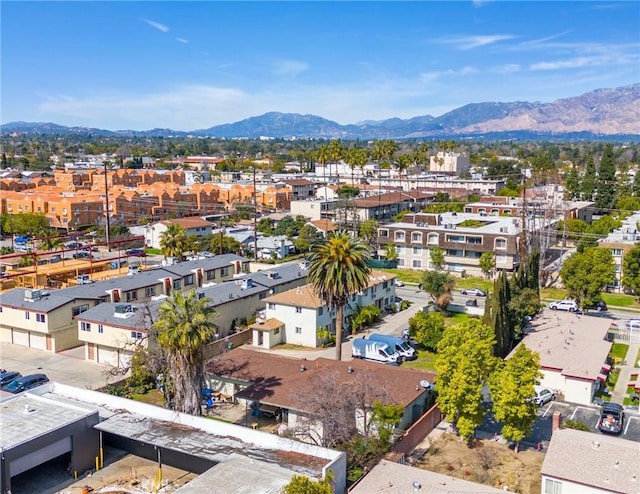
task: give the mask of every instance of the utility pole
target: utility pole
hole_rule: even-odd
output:
[[[106,201],[105,199],[106,213],[106,240],[107,244],[108,252],[111,252],[110,237],[110,226],[109,203],[109,195],[107,173],[107,164],[105,160],[104,164],[105,186],[105,193]]]
[[[253,170],[253,195],[254,217],[254,252],[255,260],[258,261],[257,238],[257,202],[256,179],[256,169],[254,165]]]
[[[527,243],[526,222],[527,216],[526,211],[527,207],[526,200],[526,184],[524,175],[523,174],[522,187],[522,200],[521,223],[520,244],[520,262],[521,264],[525,262],[527,248],[526,241]]]

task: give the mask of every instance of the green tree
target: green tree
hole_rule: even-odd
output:
[[[442,310],[446,310],[446,308],[452,299],[452,295],[451,292],[455,284],[454,278],[448,272],[434,271],[428,270],[424,272],[422,282],[422,290],[429,293],[434,303]]]
[[[433,352],[437,350],[438,345],[443,336],[445,328],[445,319],[442,313],[420,311],[409,319],[409,334],[412,339],[416,341],[426,349]]]
[[[616,191],[616,168],[613,153],[613,148],[612,144],[607,144],[604,150],[601,158],[596,181],[596,194],[595,207],[605,209],[613,209]]]
[[[152,328],[157,335],[158,343],[166,355],[169,374],[172,380],[172,388],[175,394],[172,401],[172,406],[179,411],[195,415],[201,415],[201,387],[204,376],[204,349],[206,345],[214,340],[217,330],[215,325],[210,320],[216,312],[210,306],[211,300],[207,298],[199,298],[195,289],[188,292],[176,291],[159,306],[159,315]]]
[[[493,355],[494,338],[492,329],[478,320],[473,319],[447,327],[438,346],[438,353],[435,360],[435,367],[437,375],[436,388],[438,395],[438,406],[448,421],[456,427],[463,439],[468,441],[472,436],[485,415],[482,392],[483,386],[498,364],[498,360]]]
[[[308,253],[313,246],[324,242],[324,235],[312,225],[306,224],[300,228],[299,234],[294,240],[294,245],[297,250],[302,253]]]
[[[492,277],[496,265],[495,262],[495,257],[492,251],[487,251],[482,254],[479,260],[479,267],[483,273],[488,279]]]
[[[484,323],[493,328],[496,345],[494,349],[495,356],[505,357],[511,349],[514,341],[513,321],[509,309],[509,304],[511,300],[511,289],[507,274],[503,270],[494,283],[494,291],[485,303]]]
[[[261,218],[257,224],[257,231],[262,233],[267,236],[273,235],[274,231],[274,223],[272,219],[268,218]]]
[[[378,438],[381,443],[382,448],[386,449],[390,447],[394,429],[401,421],[404,411],[403,406],[398,404],[384,404],[378,400],[376,400],[373,405],[372,416],[372,423],[378,432]]]
[[[638,197],[625,196],[619,198],[616,202],[616,208],[620,214],[624,213],[624,216],[628,216],[632,214],[636,211],[640,210],[640,198]]]
[[[429,253],[432,266],[437,270],[443,270],[445,263],[445,253],[444,249],[437,247],[433,247],[435,248],[431,248]]]
[[[581,195],[581,189],[580,178],[578,172],[578,168],[575,166],[571,166],[565,177],[565,198],[571,200],[579,199]]]
[[[186,230],[181,226],[177,224],[170,224],[165,231],[160,234],[160,246],[165,258],[170,257],[174,257],[179,260],[183,260],[183,255],[187,248],[187,239]]]
[[[292,476],[290,482],[281,489],[282,494],[333,494],[334,492],[331,482],[333,476],[329,476],[325,479],[317,480],[313,480],[304,475],[296,475],[298,474]]]
[[[377,220],[373,219],[368,219],[359,224],[359,235],[363,240],[370,248],[375,248],[376,242],[379,224]]]
[[[634,197],[640,197],[640,173],[636,172],[633,182],[632,187],[632,193]]]
[[[339,231],[329,235],[327,242],[316,246],[313,250],[307,278],[313,286],[316,293],[328,306],[336,308],[336,360],[341,360],[342,352],[343,326],[343,306],[351,295],[366,288],[369,283],[369,275],[371,271],[366,262],[370,257],[368,248],[357,238],[353,238],[343,231]]]
[[[568,292],[569,296],[576,300],[582,309],[599,300],[601,290],[615,281],[615,267],[610,248],[589,247],[582,252],[576,252],[566,260],[559,273]]]
[[[584,174],[583,173],[581,184],[582,200],[587,201],[593,201],[594,195],[596,188],[596,171],[595,162],[593,156],[590,156],[587,162]]]
[[[626,288],[632,290],[635,296],[640,295],[640,246],[635,246],[624,255],[622,270],[622,285]]]
[[[513,354],[499,370],[493,374],[489,380],[489,385],[493,402],[493,410],[496,420],[503,423],[501,434],[505,439],[516,442],[514,451],[518,452],[519,443],[530,434],[537,416],[536,411],[537,406],[532,399],[535,395],[534,386],[539,383],[542,376],[538,354],[528,349],[525,345],[521,343]]]
[[[384,248],[385,256],[385,260],[392,261],[396,261],[398,258],[397,248],[395,246],[392,242],[388,242],[390,243],[385,244]]]

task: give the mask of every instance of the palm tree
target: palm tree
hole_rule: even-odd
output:
[[[172,407],[178,411],[195,415],[201,415],[201,387],[204,375],[204,357],[203,348],[209,343],[214,340],[217,330],[216,326],[209,320],[216,313],[210,306],[211,300],[207,298],[198,298],[195,289],[188,292],[176,291],[160,305],[158,318],[151,328],[157,335],[158,344],[166,355],[168,372],[171,384],[169,388],[173,390]]]
[[[338,179],[339,184],[339,174],[337,166],[339,161],[343,157],[344,151],[341,141],[337,139],[332,139],[328,146],[328,156],[331,162],[335,164],[336,175]],[[331,172],[330,177],[331,179]]]
[[[351,295],[366,288],[369,282],[370,268],[365,261],[370,257],[368,249],[358,238],[352,238],[342,230],[330,235],[326,243],[318,245],[314,248],[307,278],[313,286],[315,293],[330,307],[336,309],[336,360],[341,360],[342,354],[343,314],[343,307]]]
[[[329,148],[327,144],[322,144],[315,152],[315,156],[316,162],[322,165],[323,171],[323,179],[325,190],[325,199],[326,197],[326,188],[327,184],[326,179],[326,164],[329,159]]]
[[[183,255],[187,247],[187,237],[185,229],[181,226],[177,224],[172,224],[168,226],[167,230],[160,235],[160,246],[163,252],[164,257],[174,257],[179,260],[183,260]]]

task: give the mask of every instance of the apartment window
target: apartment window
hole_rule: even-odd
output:
[[[318,316],[324,315],[323,314],[323,307],[320,307],[318,310]]]
[[[84,304],[86,305],[83,305],[75,307],[72,308],[72,315],[73,317],[77,316],[82,313],[88,310],[89,308],[88,304]]]
[[[52,207],[51,210],[52,213],[54,213],[56,209],[54,208],[56,207]]]
[[[413,260],[412,263],[412,267],[415,268],[421,268],[422,266],[422,260],[418,260],[420,259],[416,260]]]
[[[221,269],[221,276],[228,276],[229,272],[229,268],[228,267],[224,267],[222,268]]]
[[[192,285],[194,282],[194,276],[192,275],[187,275],[186,277],[185,275],[184,282],[185,286]]]
[[[81,326],[80,327],[81,331],[88,332],[92,331],[91,330],[91,323],[82,321],[84,322],[81,322]]]
[[[422,233],[417,232],[413,232],[411,238],[412,243],[421,243],[422,241]]]
[[[208,270],[206,273],[206,279],[209,280],[215,279],[215,270]]]
[[[413,255],[421,255],[422,251],[422,248],[420,247],[415,247],[414,245],[413,250]]]
[[[438,245],[438,234],[429,234],[428,237],[428,244],[431,245]]]
[[[300,307],[296,307],[296,313],[302,313],[302,308]]]
[[[269,302],[268,307],[270,310],[275,310],[276,306],[274,303],[270,303]]]
[[[381,237],[387,238],[388,236],[388,230],[378,230],[378,235]]]
[[[620,273],[621,271],[621,266],[618,264],[616,264],[615,267],[615,271],[616,273]]]
[[[137,300],[137,292],[138,291],[135,290],[131,291],[125,292],[127,302],[135,300]]]
[[[30,313],[27,311],[25,311],[25,318],[26,320],[30,320]]]
[[[465,238],[464,236],[456,235],[448,235],[446,239],[446,241],[454,243],[463,243],[465,242]]]
[[[553,480],[551,479],[545,479],[545,484],[544,493],[547,494],[562,494],[562,482]]]
[[[396,250],[399,255],[402,255],[406,253],[406,249],[405,246],[398,246],[397,245]]]
[[[36,321],[40,323],[44,323],[46,322],[46,318],[45,314],[37,313],[36,314]]]
[[[468,244],[481,245],[482,243],[482,237],[467,237],[467,240],[466,240]]]
[[[104,326],[101,324],[99,324],[98,327],[98,333],[103,334],[104,330]]]
[[[156,292],[155,286],[150,286],[152,287],[146,287],[145,290],[145,296],[148,297],[155,296]]]
[[[396,233],[395,231],[395,237],[394,237],[396,241],[404,241],[405,239],[405,232],[401,231],[397,231]]]
[[[481,252],[473,251],[465,251],[465,257],[474,259],[478,259],[480,258],[482,254]]]
[[[132,331],[131,332],[131,338],[134,339],[139,340],[137,339],[142,339],[142,332]]]
[[[172,284],[173,289],[176,290],[180,290],[181,288],[181,281],[179,280],[174,280]]]
[[[301,334],[302,332],[302,328],[300,327],[296,327],[295,329],[295,333],[297,334]]]
[[[617,257],[622,256],[622,249],[612,249],[612,256]]]
[[[63,215],[67,215],[67,208],[63,208],[62,213]]]
[[[505,250],[507,247],[507,243],[506,239],[502,238],[499,238],[495,239],[495,249]]]
[[[503,254],[498,254],[500,255],[496,255],[496,264],[506,264],[507,262],[507,255]]]
[[[450,256],[461,257],[465,256],[464,255],[464,251],[463,250],[451,249],[447,249],[446,254]]]
[[[397,260],[397,264],[399,267],[403,267],[405,264],[405,263],[404,259],[401,259],[401,258]]]

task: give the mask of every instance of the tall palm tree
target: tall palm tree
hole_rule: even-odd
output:
[[[201,415],[201,387],[204,375],[204,346],[214,340],[217,330],[216,326],[209,319],[216,314],[210,305],[211,300],[207,298],[198,298],[195,289],[188,292],[176,291],[160,305],[158,318],[151,328],[157,336],[158,344],[166,356],[170,384],[169,388],[173,390],[172,407],[178,411],[195,415]]]
[[[332,139],[328,146],[328,154],[330,161],[335,164],[336,175],[338,178],[338,184],[339,182],[339,174],[337,166],[339,161],[343,157],[344,151],[341,141],[337,139]],[[330,177],[331,179],[331,172]]]
[[[326,164],[329,159],[329,149],[327,144],[322,144],[315,152],[315,156],[317,163],[321,164],[323,169],[323,179],[325,190],[325,197],[326,195],[326,188],[327,184],[326,179]]]
[[[167,230],[160,235],[160,246],[163,252],[164,257],[175,257],[179,260],[183,260],[183,255],[187,248],[187,237],[185,229],[181,226],[177,224],[172,224],[168,226]]]
[[[309,282],[313,285],[315,293],[330,307],[336,309],[336,360],[341,360],[342,354],[343,314],[343,307],[351,295],[366,288],[369,282],[370,267],[365,262],[370,257],[369,250],[360,239],[351,237],[343,230],[330,235],[326,243],[318,245],[314,248],[307,277]]]

